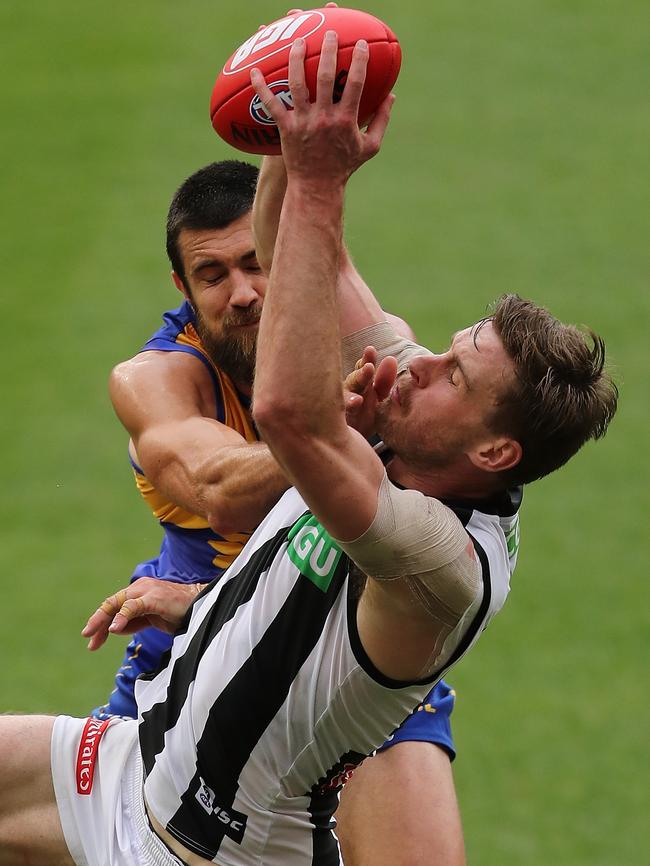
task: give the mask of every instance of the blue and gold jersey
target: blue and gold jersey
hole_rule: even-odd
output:
[[[217,577],[229,566],[249,538],[249,533],[232,533],[222,536],[212,530],[205,519],[177,506],[154,487],[137,464],[131,460],[137,487],[141,495],[164,530],[164,536],[159,555],[138,565],[131,579],[147,576],[179,582],[208,582]],[[141,351],[179,351],[194,355],[205,365],[214,385],[216,408],[216,420],[236,431],[249,442],[256,442],[258,438],[250,416],[248,399],[238,392],[229,377],[212,362],[202,345],[194,326],[194,312],[186,300],[179,308],[163,315],[164,324],[147,342]]]
[[[250,537],[250,533],[235,533],[220,535],[212,530],[205,519],[177,506],[155,488],[138,465],[131,459],[137,488],[165,533],[157,556],[138,564],[133,573],[131,580],[146,576],[175,582],[194,583],[207,583],[221,576],[238,554]],[[213,382],[216,406],[216,420],[241,434],[249,443],[259,440],[250,415],[248,398],[237,391],[230,378],[211,361],[202,344],[194,326],[195,319],[191,305],[186,300],[179,308],[164,314],[163,325],[144,345],[140,352],[153,351],[185,352],[193,355],[204,364]],[[115,687],[106,704],[93,710],[93,715],[102,718],[114,716],[137,717],[137,710],[133,693],[135,680],[140,673],[149,672],[158,668],[172,641],[172,637],[154,628],[148,628],[133,635],[115,679]]]

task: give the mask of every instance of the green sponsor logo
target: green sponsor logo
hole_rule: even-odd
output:
[[[519,521],[518,516],[514,524],[510,531],[506,535],[507,548],[509,557],[513,557],[518,552],[520,541],[520,536]]]
[[[289,543],[287,552],[289,557],[303,575],[313,582],[321,591],[326,592],[330,584],[342,553],[340,548],[314,516],[310,515],[304,515],[294,525],[288,534]]]

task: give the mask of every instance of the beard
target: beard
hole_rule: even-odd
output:
[[[195,308],[196,330],[207,353],[214,364],[221,369],[235,382],[251,387],[253,383],[256,355],[257,329],[243,330],[232,333],[230,329],[259,322],[261,312],[261,304],[223,317],[221,324],[221,332],[217,337],[213,334],[207,322],[199,310]]]
[[[422,427],[413,416],[406,417],[402,414],[397,414],[389,397],[377,406],[375,418],[377,432],[387,449],[397,456],[405,463],[418,470],[429,471],[447,467],[454,464],[463,457],[469,441],[467,436],[458,431],[451,433],[443,429],[437,432],[432,426],[428,429]],[[403,407],[408,407],[411,398],[405,387],[400,393]]]

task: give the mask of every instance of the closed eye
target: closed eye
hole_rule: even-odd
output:
[[[221,282],[225,277],[225,273],[217,273],[212,275],[208,274],[201,276],[201,282],[208,286],[217,284]]]

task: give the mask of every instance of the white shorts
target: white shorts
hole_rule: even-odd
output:
[[[137,721],[116,719],[104,722],[94,719],[79,719],[60,715],[54,722],[51,746],[52,776],[60,818],[67,846],[77,866],[184,866],[151,829],[146,813],[142,793],[143,786],[141,757],[138,746]]]

